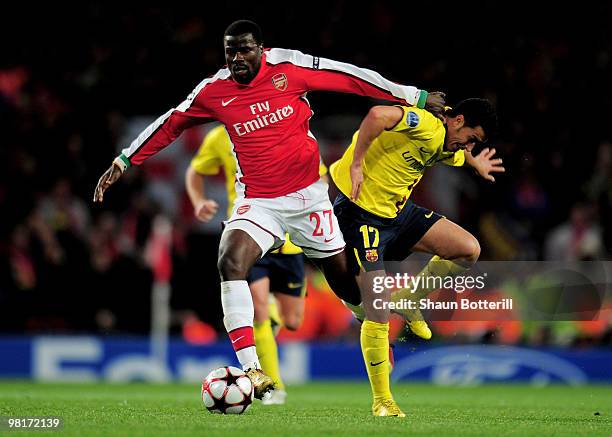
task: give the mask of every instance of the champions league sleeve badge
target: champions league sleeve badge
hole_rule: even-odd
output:
[[[408,111],[407,114],[406,119],[406,123],[408,127],[413,128],[417,126],[419,124],[420,120],[419,116],[414,112],[412,111]]]

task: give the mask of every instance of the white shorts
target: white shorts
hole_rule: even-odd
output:
[[[249,234],[258,244],[262,251],[262,256],[268,252],[281,246],[284,242],[286,233],[288,233],[293,243],[303,249],[305,255],[311,258],[325,258],[341,252],[346,246],[330,201],[328,193],[328,184],[321,179],[311,185],[296,192],[275,198],[247,198],[237,199],[230,218],[226,223],[224,232],[235,229],[239,229]]]

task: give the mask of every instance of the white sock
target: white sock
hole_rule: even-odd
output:
[[[230,338],[238,359],[243,369],[256,368],[261,368],[256,351],[253,330],[254,309],[250,290],[245,280],[240,280],[236,281],[225,281],[221,283],[221,298],[224,315],[224,324]]]
[[[251,346],[240,350],[236,352],[236,354],[241,365],[243,370],[247,371],[246,370],[254,368],[261,369],[261,365],[260,365],[255,346]]]

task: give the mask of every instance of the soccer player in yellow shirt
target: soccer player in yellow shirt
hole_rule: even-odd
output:
[[[330,166],[331,176],[341,192],[335,201],[334,209],[347,245],[347,255],[354,254],[354,270],[360,284],[365,320],[361,328],[361,347],[374,398],[372,410],[375,416],[406,416],[393,399],[390,389],[389,366],[383,364],[387,360],[389,320],[390,310],[380,302],[420,299],[434,290],[423,287],[413,291],[407,289],[391,294],[390,290],[374,293],[373,278],[385,275],[384,261],[402,261],[413,251],[425,252],[434,255],[420,275],[424,276],[455,275],[464,271],[476,262],[480,253],[479,243],[474,236],[453,222],[431,211],[414,204],[409,197],[427,168],[439,162],[454,166],[461,166],[466,162],[487,180],[494,181],[492,173],[505,171],[500,158],[494,158],[495,150],[486,148],[474,157],[470,154],[476,144],[485,142],[496,130],[497,118],[494,108],[487,100],[474,98],[462,101],[454,108],[447,108],[442,120],[419,108],[400,106],[377,106],[372,108],[353,137],[351,144],[341,159]],[[414,314],[407,311],[404,315],[408,320],[414,320]]]
[[[305,285],[304,256],[301,249],[294,245],[287,234],[285,245],[259,260],[252,268],[247,279],[254,303],[254,333],[257,353],[265,373],[275,381],[275,389],[261,401],[267,405],[284,404],[286,396],[285,386],[280,376],[277,345],[274,336],[272,322],[281,322],[288,330],[297,330],[303,321]],[[228,200],[228,208],[227,217],[231,216],[236,196],[235,186],[237,166],[230,139],[224,127],[219,126],[212,129],[205,137],[197,153],[193,158],[186,173],[185,185],[197,219],[207,223],[218,211],[218,203],[206,197],[205,190],[205,177],[219,173],[222,166],[225,175]],[[269,305],[270,290],[273,292],[280,311],[278,315],[276,305]],[[327,173],[327,168],[321,163],[319,170],[321,177]]]

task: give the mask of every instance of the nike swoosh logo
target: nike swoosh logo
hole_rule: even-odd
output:
[[[243,336],[240,337],[234,340],[232,340],[232,343],[235,343],[245,337]]]
[[[382,360],[384,361],[381,361],[377,363],[370,362],[370,365],[373,366],[377,366],[385,362],[387,360]]]
[[[224,107],[228,105],[233,101],[238,98],[236,97],[238,96],[234,97],[226,101],[224,100],[223,99],[221,103],[223,107]]]
[[[431,218],[432,214],[433,216],[433,211],[429,212],[431,213],[425,214],[426,219],[427,218]]]
[[[325,238],[324,241],[326,243],[330,242],[336,238],[336,236],[335,236],[330,239]]]
[[[287,284],[289,286],[287,287],[293,289],[297,288],[300,288],[304,285],[301,283],[293,283],[291,282]]]

